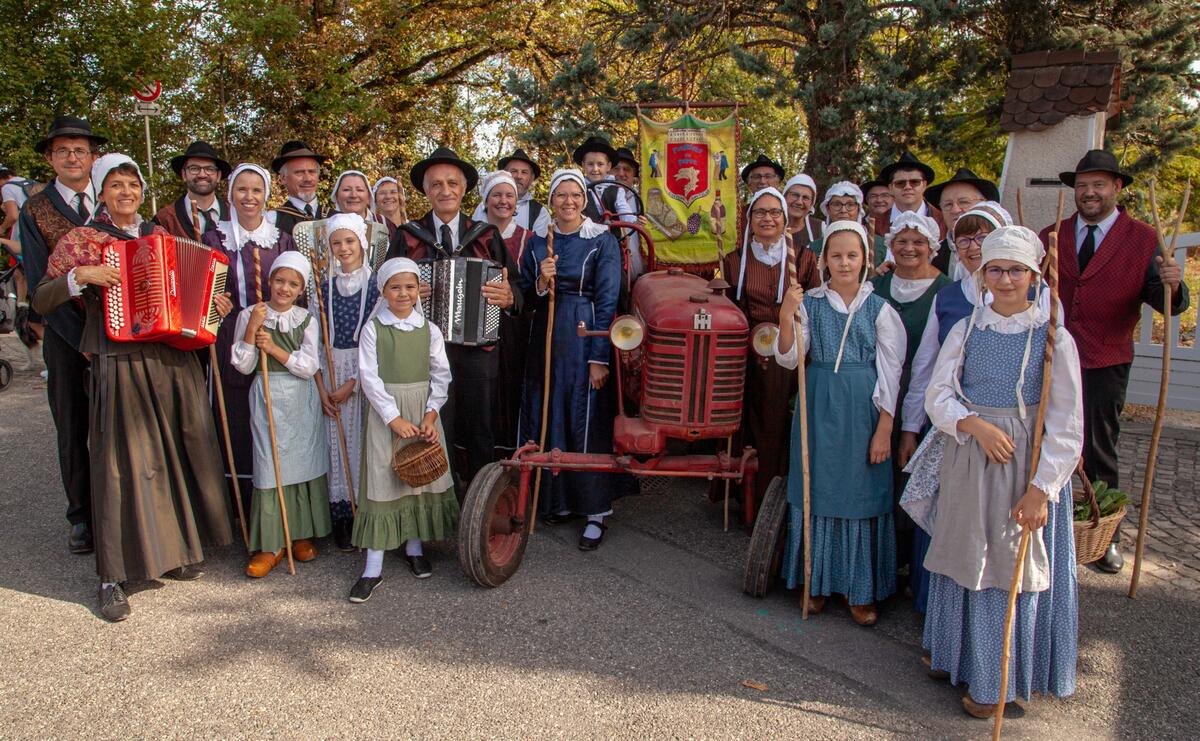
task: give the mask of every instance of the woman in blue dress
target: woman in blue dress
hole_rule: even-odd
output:
[[[527,356],[521,418],[521,440],[539,440],[544,372],[544,353],[549,289],[552,283],[555,294],[547,448],[568,452],[611,453],[614,414],[610,394],[606,394],[612,350],[608,336],[578,337],[577,328],[581,321],[590,329],[607,332],[613,319],[620,290],[622,267],[619,246],[609,230],[592,222],[583,213],[587,198],[583,173],[573,168],[556,171],[550,185],[550,204],[554,215],[553,256],[547,256],[547,239],[532,237],[519,265],[528,303],[536,309]],[[599,546],[607,528],[603,519],[611,513],[617,478],[610,474],[586,472],[563,472],[556,476],[543,475],[539,519],[547,524],[559,524],[579,515],[588,518],[579,541],[580,550],[594,550]]]
[[[798,362],[792,317],[799,311],[803,346],[811,360],[807,373],[807,396],[812,543],[812,578],[806,589],[810,612],[821,612],[829,595],[844,594],[855,622],[869,627],[877,621],[876,603],[896,591],[896,555],[890,458],[892,425],[905,349],[905,330],[897,312],[872,290],[866,232],[859,222],[838,221],[829,225],[819,267],[825,284],[806,293],[799,286],[789,288],[780,310],[780,329],[774,355],[781,366],[796,369]],[[782,569],[788,588],[795,588],[802,573],[803,535],[802,476],[792,475],[788,478],[789,532]],[[801,472],[798,410],[793,419],[791,472]]]
[[[980,719],[993,716],[1000,699],[999,683],[1004,617],[1022,528],[1034,529],[1017,604],[1006,702],[1039,691],[1065,696],[1073,693],[1076,657],[1074,641],[1060,640],[1062,633],[1077,624],[1078,608],[1073,587],[1061,583],[1063,538],[1071,538],[1070,511],[1061,504],[1070,500],[1070,477],[1081,455],[1083,425],[1078,350],[1068,331],[1060,327],[1055,337],[1049,393],[1042,399],[1043,356],[1048,334],[1048,313],[1037,296],[1030,300],[1029,288],[1040,285],[1040,243],[1036,234],[1022,226],[1005,226],[990,233],[982,244],[982,266],[975,274],[975,284],[992,293],[991,305],[976,301],[969,318],[956,324],[944,341],[926,397],[926,412],[945,438],[936,506],[927,508],[931,542],[924,566],[931,572],[924,636],[930,669],[948,673],[951,682],[970,686],[962,701],[965,711]],[[1046,403],[1043,439],[1035,475],[1030,480],[1031,450],[1039,403]],[[1052,502],[1056,515],[1047,537]],[[1068,579],[1073,581],[1073,558]]]

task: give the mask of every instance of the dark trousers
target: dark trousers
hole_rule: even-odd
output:
[[[493,417],[497,401],[496,386],[499,373],[499,354],[496,349],[486,350],[482,348],[447,344],[446,348],[453,379],[450,386],[448,399],[441,412],[441,420],[447,439],[447,447],[453,455],[454,447],[464,448],[466,456],[466,471],[457,471],[466,487],[481,468],[495,459],[495,444]],[[467,493],[461,490],[458,494],[460,499]]]
[[[43,356],[48,371],[47,394],[52,417],[56,428],[60,470],[68,502],[67,519],[72,524],[91,524],[91,504],[88,442],[89,426],[89,402],[86,376],[88,363],[83,355],[48,326],[44,334]]]
[[[1107,367],[1082,370],[1083,411],[1084,421],[1083,455],[1085,471],[1091,481],[1104,480],[1110,487],[1119,488],[1119,473],[1117,448],[1120,431],[1120,414],[1124,406],[1130,369],[1129,363]],[[1113,542],[1119,542],[1119,528]]]

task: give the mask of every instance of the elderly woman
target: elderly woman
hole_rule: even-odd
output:
[[[612,451],[612,425],[614,413],[604,389],[609,380],[612,349],[607,333],[615,314],[622,274],[621,255],[615,236],[583,215],[587,200],[583,173],[575,168],[556,171],[550,185],[550,204],[554,215],[553,256],[547,256],[547,239],[532,237],[519,265],[528,300],[536,308],[527,356],[520,439],[539,440],[542,403],[549,403],[547,446],[569,452],[608,453]],[[595,550],[601,544],[616,493],[616,476],[587,472],[563,472],[556,476],[544,476],[540,519],[550,525],[565,522],[577,515],[588,518],[577,545],[582,550]],[[543,399],[544,353],[549,291],[555,291],[550,392],[548,401]],[[582,321],[589,330],[603,331],[602,336],[578,337],[577,328]]]
[[[372,190],[372,194],[375,205],[375,220],[387,226],[389,234],[389,242],[394,239],[397,227],[407,221],[405,195],[397,179],[390,176],[385,176],[377,180]]]
[[[821,223],[813,217],[814,205],[817,193],[817,187],[814,180],[809,175],[801,173],[790,178],[785,185],[784,191],[787,213],[787,230],[797,242],[798,246],[806,246],[822,236]]]
[[[748,216],[742,249],[725,256],[721,273],[734,283],[728,293],[747,317],[752,328],[759,323],[776,323],[789,276],[787,266],[788,247],[785,229],[784,197],[776,188],[766,187],[752,196],[747,209]],[[741,428],[742,442],[735,441],[735,449],[740,449],[741,444],[754,446],[758,452],[759,470],[755,480],[755,499],[760,502],[773,477],[787,475],[787,469],[791,415],[786,401],[796,393],[795,375],[777,363],[774,358],[762,358],[752,352],[747,359],[746,379]],[[796,241],[796,275],[802,287],[808,289],[821,285],[815,254]]]
[[[333,204],[336,212],[357,214],[365,221],[374,221],[374,205],[370,183],[367,177],[363,172],[356,170],[348,170],[340,173],[335,182],[332,193]]]
[[[105,290],[121,284],[120,270],[102,263],[102,249],[110,243],[167,232],[141,219],[137,211],[143,200],[144,181],[134,161],[122,154],[108,154],[95,161],[91,174],[101,204],[90,222],[67,233],[50,254],[47,272],[33,293],[33,308],[44,315],[74,300],[81,303],[87,315],[80,350],[91,359],[90,459],[95,553],[100,580],[99,611],[105,619],[118,622],[131,613],[121,582],[166,577],[177,580],[193,580],[203,575],[196,565],[205,560],[201,544],[217,546],[230,543],[231,533],[215,427],[206,403],[203,374],[196,353],[178,350],[164,343],[113,342],[105,332]],[[219,296],[216,305],[223,317],[232,308],[227,296]]]
[[[501,316],[500,342],[498,347],[500,368],[497,392],[497,412],[494,418],[496,448],[512,451],[520,446],[519,424],[522,382],[528,345],[531,317],[527,314],[514,316],[506,313]],[[496,227],[514,263],[519,265],[523,254],[533,233],[517,225],[515,218],[518,201],[518,186],[512,175],[505,171],[497,171],[484,178],[480,186],[482,203],[487,221]]]
[[[848,181],[841,181],[831,185],[821,203],[821,210],[825,217],[826,224],[841,220],[860,222],[870,231],[872,221],[868,219],[864,205],[862,191],[857,185]],[[883,236],[874,233],[872,241],[872,257],[873,267],[877,268],[884,260],[888,250]],[[822,235],[810,243],[810,248],[819,256],[824,246],[823,232],[826,226],[822,226]]]
[[[227,280],[235,315],[245,308],[270,298],[269,274],[276,257],[295,248],[291,236],[280,230],[264,216],[264,207],[270,195],[271,178],[265,169],[253,164],[244,163],[235,168],[229,179],[228,193],[230,220],[220,222],[217,230],[203,235],[204,243],[224,253],[230,262]],[[242,493],[248,496],[252,486],[253,453],[249,391],[253,378],[234,370],[230,360],[233,346],[239,338],[235,336],[233,321],[221,325],[216,344],[219,366],[210,370],[210,382],[219,381],[223,386],[231,444]],[[261,273],[261,294],[256,279],[256,260]],[[214,393],[213,412],[217,413]]]

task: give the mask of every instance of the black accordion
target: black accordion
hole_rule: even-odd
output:
[[[498,285],[504,280],[501,265],[487,259],[468,257],[455,257],[443,259],[419,261],[420,281],[431,286],[431,296],[423,307],[424,316],[435,324],[442,332],[447,343],[469,346],[481,346],[495,344],[499,339],[501,308],[488,303],[481,291],[487,284]]]

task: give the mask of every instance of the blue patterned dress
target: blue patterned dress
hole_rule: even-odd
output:
[[[838,372],[834,368],[848,315],[835,310],[825,297],[804,296],[811,334],[806,386],[809,425],[812,583],[808,592],[816,597],[844,593],[851,605],[871,604],[892,595],[896,586],[896,554],[890,461],[870,465],[867,452],[880,415],[872,399],[877,380],[876,361],[877,344],[876,319],[887,303],[883,298],[870,293],[854,314]],[[803,575],[803,481],[800,475],[788,476],[789,530],[782,570],[788,589],[795,589]],[[790,471],[801,472],[799,418],[798,408],[793,417]]]

